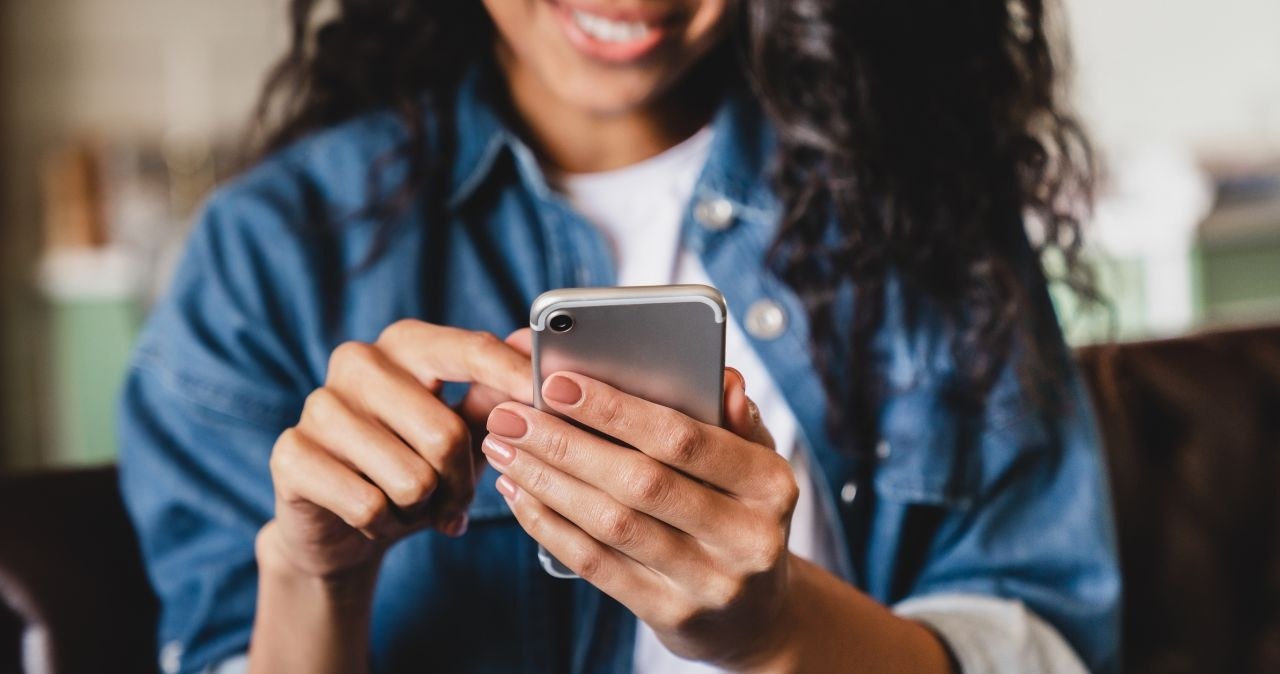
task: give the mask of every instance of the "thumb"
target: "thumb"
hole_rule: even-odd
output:
[[[724,406],[725,428],[747,440],[776,450],[774,439],[763,423],[758,407],[745,393],[745,378],[735,368],[726,368],[724,385],[725,395]]]
[[[506,337],[504,342],[519,352],[525,355],[530,355],[532,351],[532,332],[531,328],[526,327],[515,331]]]

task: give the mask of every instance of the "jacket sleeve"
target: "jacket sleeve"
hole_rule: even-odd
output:
[[[268,468],[269,453],[279,432],[296,421],[302,402],[313,381],[295,326],[308,323],[306,296],[288,285],[300,278],[303,255],[277,207],[245,187],[216,194],[198,221],[167,296],[155,308],[139,340],[119,403],[122,493],[138,534],[150,578],[161,602],[159,663],[164,672],[197,672],[227,655],[247,649],[256,596],[255,535],[273,513],[273,494]]]
[[[1090,672],[1118,671],[1121,584],[1106,467],[1091,401],[1061,335],[1041,277],[1037,274],[1032,287],[1041,328],[1037,340],[1046,357],[1059,364],[1056,383],[1049,392],[1029,389],[1022,345],[1016,346],[979,407],[957,398],[947,362],[952,358],[946,331],[931,321],[918,322],[914,337],[895,340],[901,352],[889,359],[901,376],[881,415],[881,431],[887,453],[877,468],[875,505],[866,561],[868,587],[875,597],[911,611],[928,609],[935,630],[951,641],[956,657],[974,662],[1018,662],[1009,635],[1028,636],[1032,650],[1053,647],[1034,635],[1061,635]],[[912,602],[941,596],[987,598],[1007,602],[997,611],[992,603],[962,610],[938,611],[944,604]],[[1029,671],[1023,663],[994,671]],[[1046,671],[1073,671],[1068,665]]]
[[[1090,402],[1075,369],[1068,366],[1067,399],[1049,413],[1033,413],[1012,368],[993,393],[985,419],[973,435],[970,458],[963,466],[974,489],[968,506],[949,511],[933,543],[929,561],[913,587],[913,597],[961,593],[1008,599],[1023,605],[1028,612],[1019,629],[1034,633],[1034,619],[1042,619],[1062,635],[1092,672],[1110,672],[1118,670],[1120,582],[1109,487]],[[990,633],[989,646],[993,654],[1010,642],[998,629]]]

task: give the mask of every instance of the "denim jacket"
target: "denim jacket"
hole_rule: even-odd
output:
[[[529,149],[504,125],[478,77],[471,77],[451,100],[453,113],[430,121],[435,148],[450,147],[453,169],[388,228],[361,214],[371,190],[392,189],[402,177],[386,158],[407,136],[392,112],[372,112],[300,141],[215,192],[202,212],[168,293],[154,310],[137,346],[120,404],[122,487],[161,606],[160,661],[165,672],[195,672],[247,648],[256,599],[255,534],[274,512],[268,457],[279,432],[297,422],[305,395],[323,383],[330,351],[344,340],[373,341],[390,322],[407,317],[503,335],[524,326],[532,299],[552,287],[612,285],[612,256],[597,232],[550,188]],[[715,117],[712,150],[683,220],[682,243],[698,255],[739,322],[759,305],[782,308],[784,329],[744,330],[792,408],[814,463],[815,480],[842,538],[845,579],[884,604],[956,593],[1017,601],[1057,630],[1092,671],[1114,671],[1117,662],[1119,579],[1105,472],[1090,407],[1077,376],[1070,374],[1068,403],[1052,415],[1030,401],[1010,363],[979,410],[958,408],[947,391],[955,378],[947,327],[892,284],[874,361],[851,366],[879,369],[887,386],[879,404],[881,440],[873,468],[833,448],[825,431],[826,396],[811,358],[805,311],[798,300],[762,263],[780,212],[766,179],[774,135],[754,101],[732,95]],[[521,530],[493,485],[496,475],[487,467],[470,510],[471,530],[459,540],[424,531],[393,545],[381,568],[371,624],[372,663],[378,672],[629,672],[635,633],[635,616],[587,583],[554,579],[539,568],[535,543]],[[1030,294],[1051,319],[1043,281],[1037,271]]]

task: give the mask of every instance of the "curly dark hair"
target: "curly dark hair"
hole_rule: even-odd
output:
[[[1061,98],[1062,69],[1052,49],[1044,0],[739,0],[733,3],[729,66],[748,83],[780,136],[773,183],[784,210],[769,266],[801,299],[810,317],[813,353],[828,392],[833,440],[848,450],[866,447],[876,434],[874,409],[881,385],[872,369],[838,364],[870,362],[872,338],[883,321],[888,278],[939,307],[952,326],[964,397],[979,404],[1016,348],[1021,350],[1020,375],[1038,384],[1059,381],[1062,355],[1036,325],[1045,313],[1031,290],[1041,272],[1022,248],[1025,215],[1043,230],[1035,253],[1054,252],[1063,262],[1063,280],[1087,299],[1097,298],[1087,267],[1080,262],[1081,218],[1089,204],[1093,173],[1091,146]],[[328,18],[317,19],[317,0],[291,0],[292,46],[269,76],[258,109],[264,155],[312,132],[374,109],[397,110],[410,134],[402,151],[411,168],[403,199],[448,168],[447,148],[429,148],[423,124],[428,114],[447,115],[447,102],[467,66],[492,49],[493,26],[481,3],[419,0],[340,0]],[[850,299],[856,315],[843,317],[840,305]]]

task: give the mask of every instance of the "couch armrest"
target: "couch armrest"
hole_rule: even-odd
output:
[[[1136,674],[1198,672],[1280,672],[1280,470],[1280,326],[1219,332],[1151,342],[1091,347],[1080,352],[1083,372],[1092,389],[1108,451],[1125,586],[1125,671]]]

